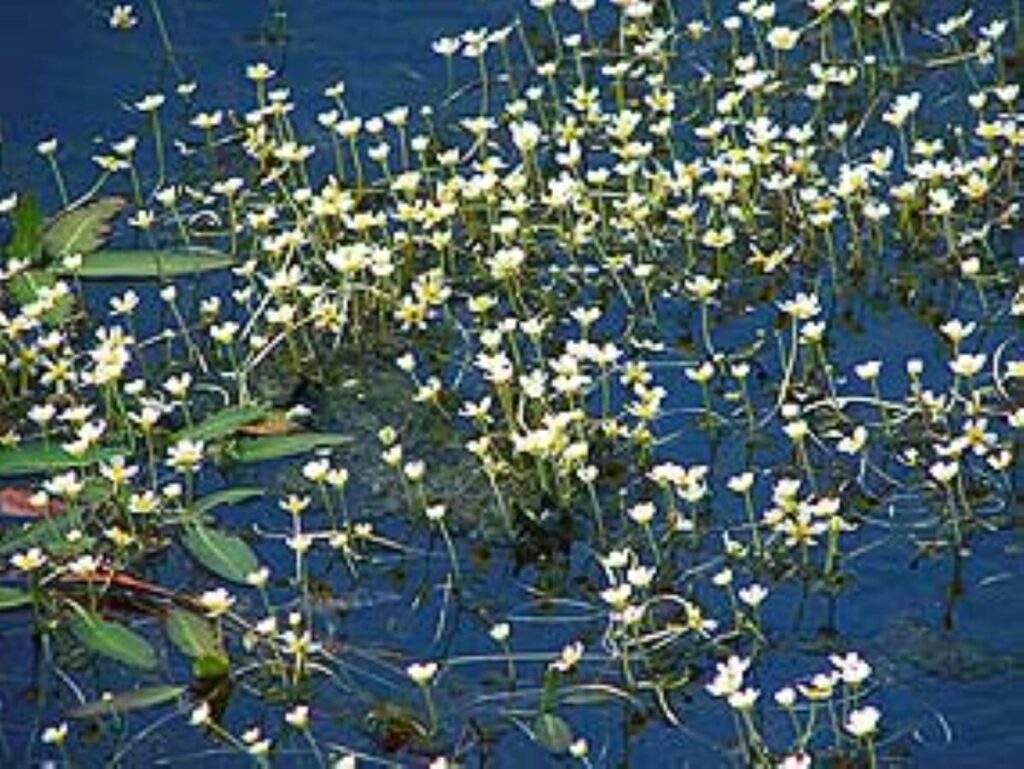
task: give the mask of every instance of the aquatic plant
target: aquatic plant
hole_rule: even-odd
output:
[[[0,552],[10,565],[0,601],[13,626],[31,634],[58,690],[42,740],[72,760],[82,732],[63,718],[92,722],[115,765],[161,753],[157,731],[200,730],[214,749],[265,764],[298,756],[317,765],[461,763],[521,734],[551,753],[588,765],[629,750],[630,730],[658,720],[670,747],[745,766],[871,765],[906,747],[917,713],[888,714],[886,679],[836,634],[836,606],[855,599],[859,565],[881,551],[962,564],[977,541],[1006,533],[1019,489],[1024,404],[1019,210],[1022,128],[1012,46],[1020,47],[1020,17],[976,21],[971,14],[907,25],[899,3],[817,0],[784,8],[750,1],[682,10],[667,1],[532,0],[534,19],[437,39],[448,93],[435,105],[361,116],[335,82],[310,127],[271,64],[248,65],[249,102],[208,105],[192,83],[137,98],[134,133],[96,154],[97,180],[75,198],[65,184],[55,138],[38,147],[57,185],[62,209],[46,219],[31,194],[10,194],[0,204],[11,225],[1,276],[2,511],[33,520],[3,533]],[[590,706],[623,713],[623,738],[589,730],[577,713]],[[109,25],[131,31],[136,11],[119,5]],[[907,352],[895,340],[898,325],[922,327]],[[962,76],[967,92],[937,96],[948,74]],[[174,50],[154,2],[150,5],[169,59]]]

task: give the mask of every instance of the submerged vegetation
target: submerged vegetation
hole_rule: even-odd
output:
[[[79,766],[235,759],[242,765],[498,765],[556,760],[597,766],[627,763],[637,735],[656,731],[661,760],[758,767],[897,766],[910,759],[923,714],[890,684],[901,660],[934,675],[983,676],[992,656],[946,637],[974,548],[1018,539],[1024,405],[1024,292],[1021,231],[1020,5],[1006,3],[1005,18],[931,17],[926,3],[814,0],[798,3],[536,0],[521,21],[437,39],[448,94],[431,106],[361,116],[338,81],[317,105],[299,105],[270,64],[249,64],[247,102],[209,105],[194,82],[135,100],[136,126],[93,158],[99,176],[84,192],[67,189],[56,139],[39,144],[62,205],[48,218],[26,191],[0,200],[8,231],[0,277],[1,513],[28,521],[2,529],[4,639],[19,639],[40,670],[27,749]],[[871,593],[926,576],[891,563],[945,563],[953,573],[941,628],[908,617],[862,619],[860,638],[844,635],[842,618],[875,611]],[[155,1],[149,5],[175,72],[181,71]],[[119,5],[109,25],[134,31],[137,12]]]

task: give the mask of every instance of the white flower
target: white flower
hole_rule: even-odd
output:
[[[209,723],[211,716],[211,707],[208,702],[204,701],[191,711],[189,719],[190,723],[195,726],[201,726]]]
[[[167,465],[177,471],[194,472],[201,466],[205,444],[201,441],[193,441],[189,439],[183,439],[176,444],[168,448],[168,454]]]
[[[145,113],[152,113],[159,109],[165,102],[165,97],[161,94],[148,94],[134,104],[135,108],[139,111]]]
[[[493,624],[489,632],[490,637],[497,643],[505,643],[509,638],[511,631],[510,623],[504,622]]]
[[[802,293],[797,294],[795,298],[791,300],[787,300],[779,303],[779,308],[785,313],[789,315],[796,320],[803,321],[814,317],[820,313],[821,308],[817,295]]]
[[[756,608],[761,605],[768,595],[768,590],[759,584],[755,583],[738,590],[738,596],[741,601],[752,608]]]
[[[138,23],[138,18],[135,14],[133,6],[129,4],[120,4],[113,6],[108,22],[110,28],[119,31],[125,31],[134,28]]]
[[[862,708],[852,711],[844,725],[847,731],[855,737],[861,738],[870,736],[877,731],[878,726],[881,716],[881,712],[876,708],[872,706],[867,706]]]
[[[309,723],[309,707],[305,705],[297,705],[285,714],[285,721],[290,725],[298,729],[304,729],[308,727]]]
[[[206,612],[207,616],[213,618],[221,616],[227,612],[235,602],[236,599],[224,588],[218,588],[202,593],[199,598],[199,602]]]
[[[770,30],[766,38],[767,41],[774,50],[781,51],[788,51],[793,49],[799,41],[800,35],[800,31],[784,26],[778,26]]]
[[[425,663],[412,663],[406,668],[406,672],[409,678],[416,684],[420,686],[426,686],[434,678],[438,671],[438,667],[437,663],[431,662]]]
[[[563,674],[568,672],[577,665],[582,658],[584,653],[584,647],[581,641],[576,641],[564,647],[558,659],[549,664],[549,668]]]
[[[47,557],[39,547],[34,547],[22,553],[17,553],[10,558],[10,563],[19,570],[25,572],[30,572],[36,570],[46,563]]]
[[[59,725],[47,727],[43,732],[41,738],[43,743],[59,746],[63,744],[66,739],[68,732],[68,724],[62,721]]]

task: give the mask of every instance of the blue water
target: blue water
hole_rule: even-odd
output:
[[[855,584],[834,618],[839,632],[879,664],[889,714],[918,732],[905,737],[908,765],[962,769],[1021,766],[1024,736],[1017,726],[1024,721],[1024,599],[1019,532],[980,541],[961,573],[963,594],[955,604],[956,632],[950,639],[1008,665],[1005,673],[990,669],[962,681],[917,663],[892,645],[913,642],[917,622],[936,626],[948,610],[949,561],[927,562],[912,570],[910,548],[887,551],[885,557],[864,556]],[[366,116],[402,104],[416,106],[439,96],[444,66],[429,50],[431,39],[472,27],[505,23],[525,5],[517,0],[291,0],[286,3],[286,40],[266,39],[275,22],[272,3],[205,0],[163,0],[168,29],[185,76],[198,80],[197,104],[204,109],[240,104],[250,88],[241,76],[244,65],[263,59],[280,70],[310,120],[321,89],[340,78],[347,81],[350,107]],[[155,90],[170,92],[178,80],[160,53],[151,19],[141,3],[142,26],[128,33],[111,32],[106,23],[107,4],[80,0],[1,0],[0,5],[0,195],[14,187],[38,187],[52,204],[45,166],[32,150],[37,141],[53,135],[62,141],[61,156],[72,188],[84,189],[92,177],[92,141],[120,139],[138,123],[121,105]],[[712,746],[652,727],[628,741],[632,766],[717,767],[724,759]],[[909,330],[880,339],[849,335],[837,358],[845,363],[877,356],[889,359],[892,371],[911,353],[922,354],[934,340],[897,321],[890,328]],[[595,757],[597,765],[614,765],[626,753],[620,725],[605,709],[574,710],[570,720],[597,746],[606,744],[609,754]],[[399,617],[399,629],[375,627],[380,618],[369,605],[355,614],[368,636],[394,634],[430,646],[439,605],[433,595],[418,614]],[[525,601],[524,587],[506,566],[498,565],[483,578],[504,607]],[[497,758],[497,766],[541,766],[546,759],[523,739],[512,737]],[[707,700],[682,713],[688,724],[713,731],[724,711],[702,712]],[[460,634],[450,651],[464,654],[489,648],[479,627]],[[0,681],[0,724],[6,724],[25,703]],[[0,653],[5,662],[32,658],[27,641],[0,639]],[[552,649],[569,638],[540,628],[531,638],[535,649]],[[805,672],[824,657],[792,650],[793,671]],[[774,621],[785,627],[797,595],[789,601],[773,601]],[[811,630],[825,621],[822,600],[815,601],[805,623]],[[3,755],[15,762],[23,732],[15,730]],[[213,765],[214,758],[188,754],[181,765]],[[930,11],[957,10],[965,3],[939,0]],[[161,737],[166,741],[191,732],[170,727]],[[910,626],[890,631],[893,617],[908,619]],[[783,680],[764,683],[767,693]],[[1001,3],[974,3],[978,10]]]

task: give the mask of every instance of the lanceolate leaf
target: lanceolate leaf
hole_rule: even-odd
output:
[[[129,666],[145,670],[154,670],[158,664],[154,649],[146,639],[131,629],[119,623],[106,620],[92,613],[82,613],[71,622],[71,630],[80,643],[96,653],[118,661]]]
[[[238,537],[203,525],[195,525],[190,527],[181,540],[183,547],[203,566],[224,579],[244,585],[248,575],[259,568],[259,562],[255,554],[245,541]]]
[[[221,505],[239,504],[263,496],[267,491],[260,487],[236,487],[215,492],[203,497],[195,502],[195,510],[200,514],[205,513]]]
[[[43,250],[48,256],[59,259],[69,255],[78,254],[86,255],[99,249],[106,241],[109,236],[112,222],[126,205],[125,199],[117,197],[108,197],[96,200],[58,214],[48,225],[42,237]]]
[[[205,619],[182,609],[174,609],[169,614],[166,621],[166,631],[171,642],[186,656],[193,659],[197,659],[207,656],[224,656],[224,651],[212,624]]]
[[[83,280],[149,279],[173,278],[225,269],[233,265],[234,261],[230,256],[210,249],[193,248],[170,250],[101,250],[86,256],[76,274]]]
[[[80,456],[74,456],[66,452],[57,444],[46,445],[41,442],[34,442],[0,450],[0,478],[7,477],[40,474],[48,474],[73,468],[85,466],[126,453],[126,449],[118,447],[98,448],[91,450]]]
[[[179,431],[175,437],[176,440],[186,439],[206,441],[212,441],[233,434],[245,426],[263,418],[268,412],[265,407],[257,405],[243,405],[223,408],[192,427]]]
[[[352,436],[341,434],[315,433],[306,432],[292,434],[242,438],[236,444],[231,458],[240,463],[251,463],[282,458],[309,452],[319,448],[348,444],[353,441]]]
[[[0,611],[3,611],[20,608],[31,603],[31,596],[26,592],[21,589],[3,586],[0,586]]]
[[[185,686],[161,685],[160,686],[142,687],[134,690],[117,693],[111,697],[83,705],[68,712],[68,716],[72,718],[93,718],[101,716],[122,714],[128,712],[145,709],[176,700],[187,690]]]

